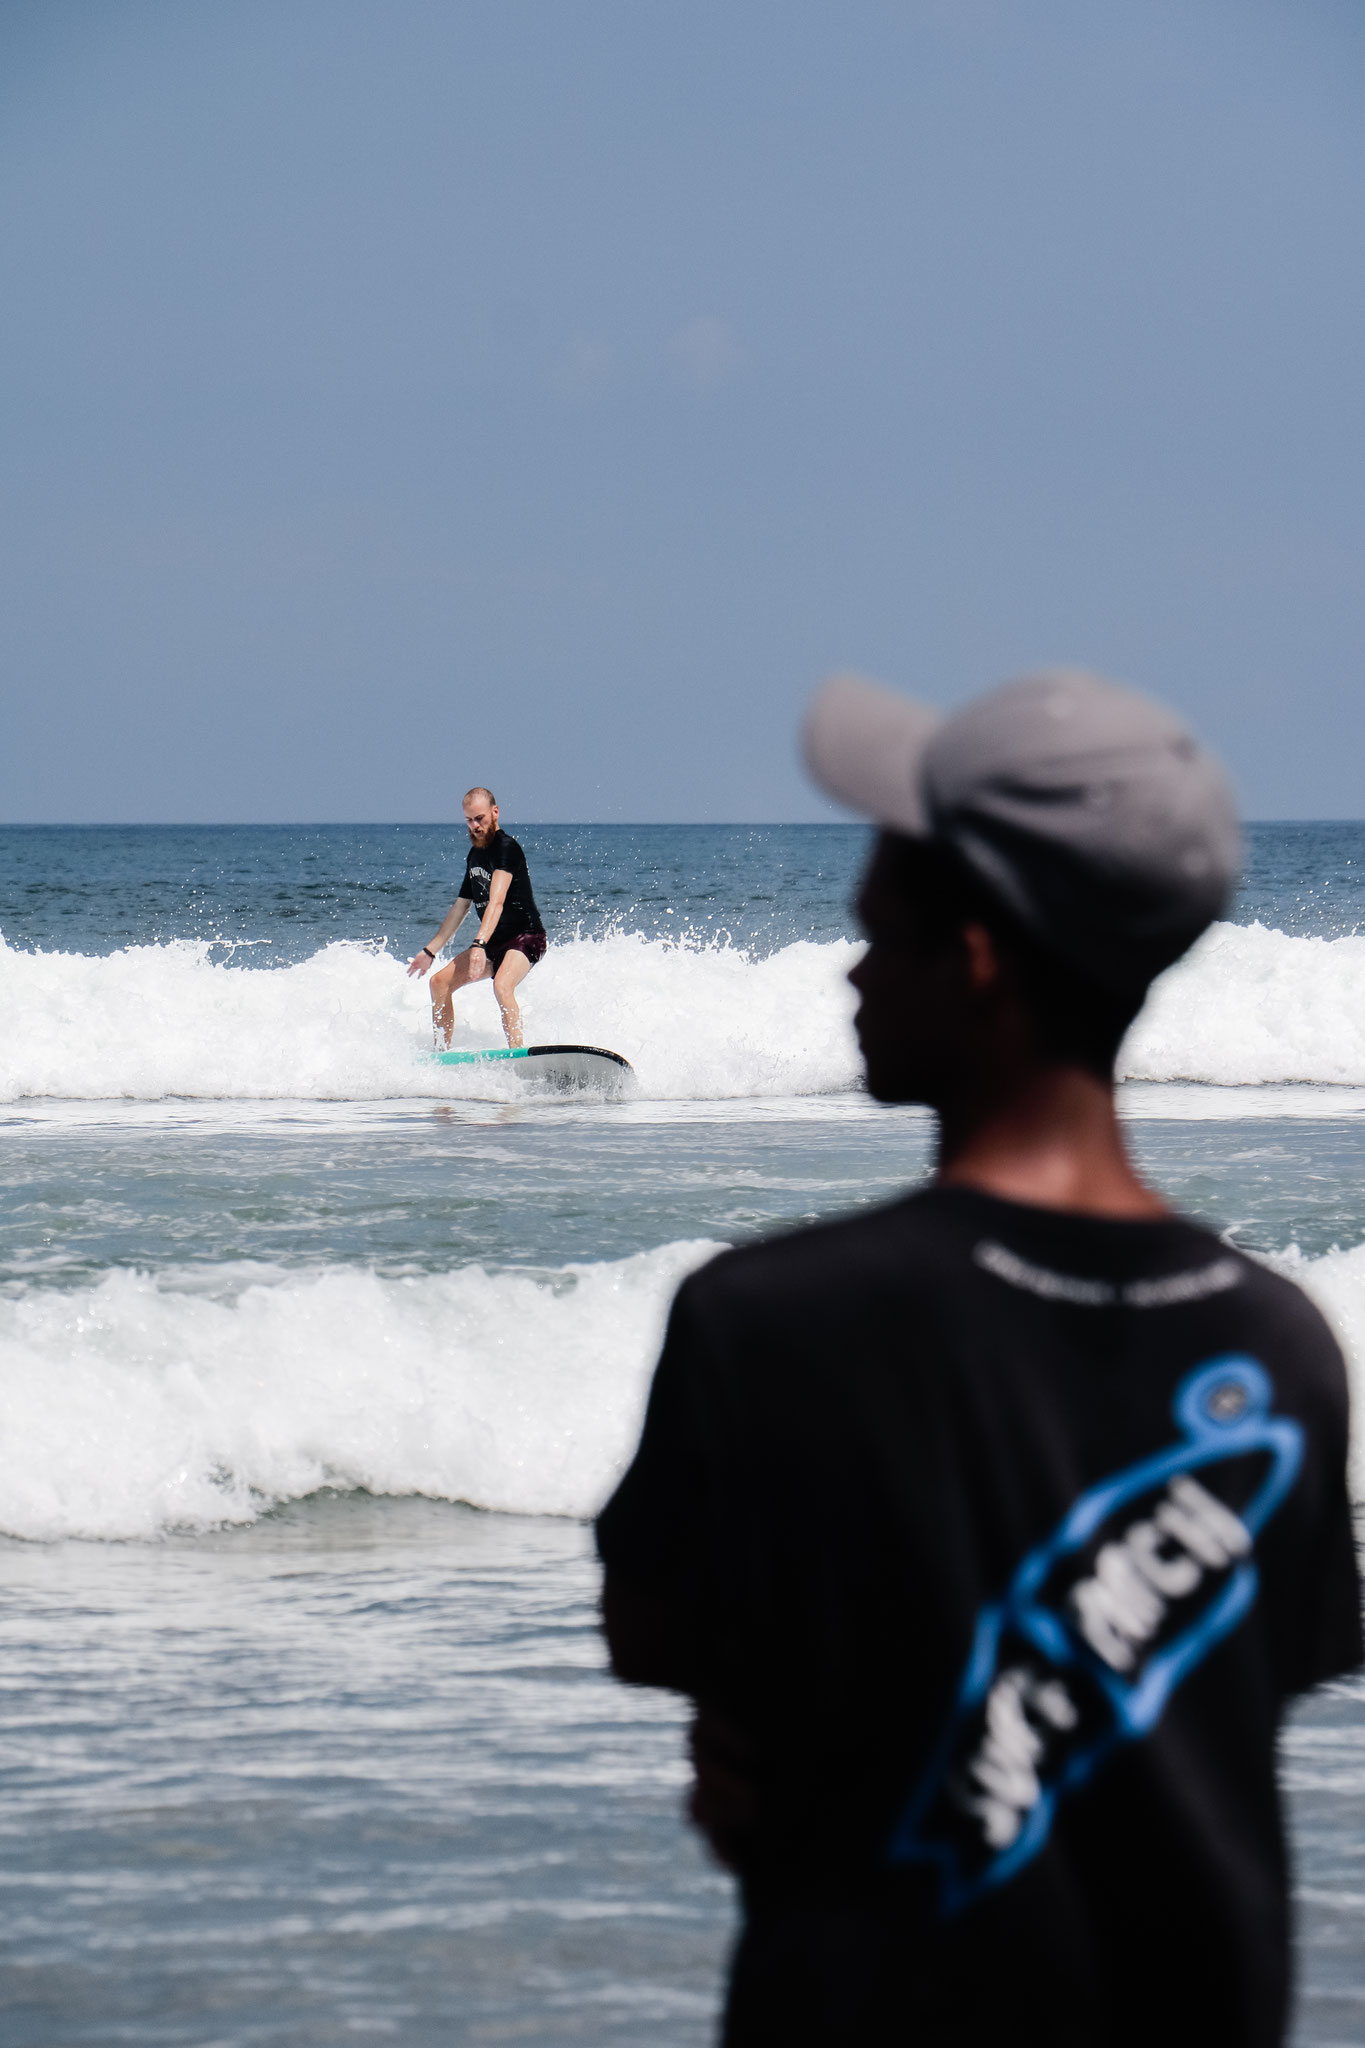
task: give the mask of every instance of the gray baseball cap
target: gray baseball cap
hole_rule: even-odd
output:
[[[1041,946],[1096,983],[1125,994],[1138,994],[1221,913],[1236,882],[1241,850],[1235,803],[1224,770],[1170,711],[1136,692],[1082,671],[1058,669],[1010,682],[947,716],[855,676],[837,676],[823,686],[810,708],[803,734],[804,757],[815,780],[830,794],[893,832],[947,843]]]

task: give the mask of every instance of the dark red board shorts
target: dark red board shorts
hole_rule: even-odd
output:
[[[494,974],[509,951],[521,952],[533,967],[544,955],[548,942],[546,933],[522,932],[503,941],[497,933],[484,952]]]

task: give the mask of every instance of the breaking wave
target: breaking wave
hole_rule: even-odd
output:
[[[509,1091],[513,1076],[432,1068],[426,991],[391,954],[370,946],[334,942],[299,964],[273,968],[243,965],[233,953],[199,941],[132,947],[109,956],[18,951],[0,941],[0,1099],[376,1100]],[[827,1095],[858,1087],[859,1065],[851,1026],[854,998],[844,979],[859,952],[853,942],[796,942],[760,960],[729,944],[687,945],[635,933],[558,942],[522,988],[528,1040],[604,1044],[628,1057],[646,1098],[681,1100]],[[1212,1084],[1365,1084],[1365,937],[1326,939],[1223,924],[1159,982],[1123,1053],[1127,1078]],[[491,988],[483,984],[458,999],[456,1044],[470,1049],[502,1042]]]
[[[569,1265],[550,1271],[464,1269],[447,1275],[400,1279],[344,1267],[307,1275],[239,1266],[156,1275],[121,1270],[74,1290],[33,1289],[0,1307],[0,1529],[23,1539],[148,1539],[164,1531],[248,1523],[277,1505],[328,1489],[435,1498],[520,1514],[588,1516],[604,1501],[633,1448],[670,1298],[682,1278],[721,1247],[687,1240],[611,1263]],[[1291,1249],[1274,1262],[1306,1286],[1333,1322],[1351,1358],[1358,1403],[1365,1388],[1365,1245],[1310,1260]],[[1365,1498],[1365,1453],[1356,1445],[1355,1491]]]
[[[420,1495],[527,1514],[587,1516],[602,1502],[633,1447],[671,1293],[685,1274],[721,1247],[684,1241],[617,1262],[567,1266],[545,1274],[466,1268],[447,1275],[397,1279],[343,1267],[308,1276],[240,1267],[154,1276],[123,1269],[74,1291],[32,1290],[0,1307],[0,1530],[19,1538],[148,1538],[164,1530],[249,1522],[271,1507],[330,1487],[386,1495]]]
[[[1249,926],[1217,924],[1182,961],[1159,980],[1124,1049],[1123,1066],[1126,1078],[1165,1081],[1187,1080],[1229,1085],[1296,1083],[1361,1085],[1365,1080],[1365,937],[1292,937],[1256,923]]]
[[[164,1098],[373,1100],[510,1091],[518,1085],[514,1076],[432,1067],[429,995],[393,956],[367,946],[336,942],[293,967],[246,967],[201,941],[133,947],[107,957],[16,951],[0,942],[0,1101],[33,1098],[160,1100]],[[643,1093],[663,1100],[825,1094],[856,1086],[859,1069],[851,1027],[854,998],[843,977],[859,951],[851,942],[795,943],[760,961],[729,945],[690,946],[632,934],[555,944],[520,992],[528,1042],[579,1042],[606,1046],[631,1060]],[[458,997],[455,1046],[474,1049],[503,1043],[492,987],[481,983]]]

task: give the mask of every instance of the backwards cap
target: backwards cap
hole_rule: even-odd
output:
[[[889,830],[949,844],[1040,945],[1092,981],[1123,994],[1139,994],[1221,913],[1235,884],[1242,849],[1233,795],[1220,766],[1174,715],[1150,698],[1080,670],[1050,670],[1001,686],[948,717],[857,677],[837,676],[820,689],[807,716],[802,743],[811,774],[826,791]]]

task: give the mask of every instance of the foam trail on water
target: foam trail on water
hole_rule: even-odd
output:
[[[169,1527],[198,1528],[249,1521],[271,1506],[331,1486],[391,1495],[423,1495],[527,1514],[590,1515],[603,1500],[632,1449],[670,1298],[682,1277],[720,1248],[707,1242],[680,1242],[618,1262],[567,1266],[549,1275],[469,1268],[444,1276],[396,1279],[348,1268],[304,1278],[238,1268],[160,1278],[123,1270],[74,1291],[33,1290],[18,1300],[0,1300],[0,1529],[19,1538],[148,1538]]]

